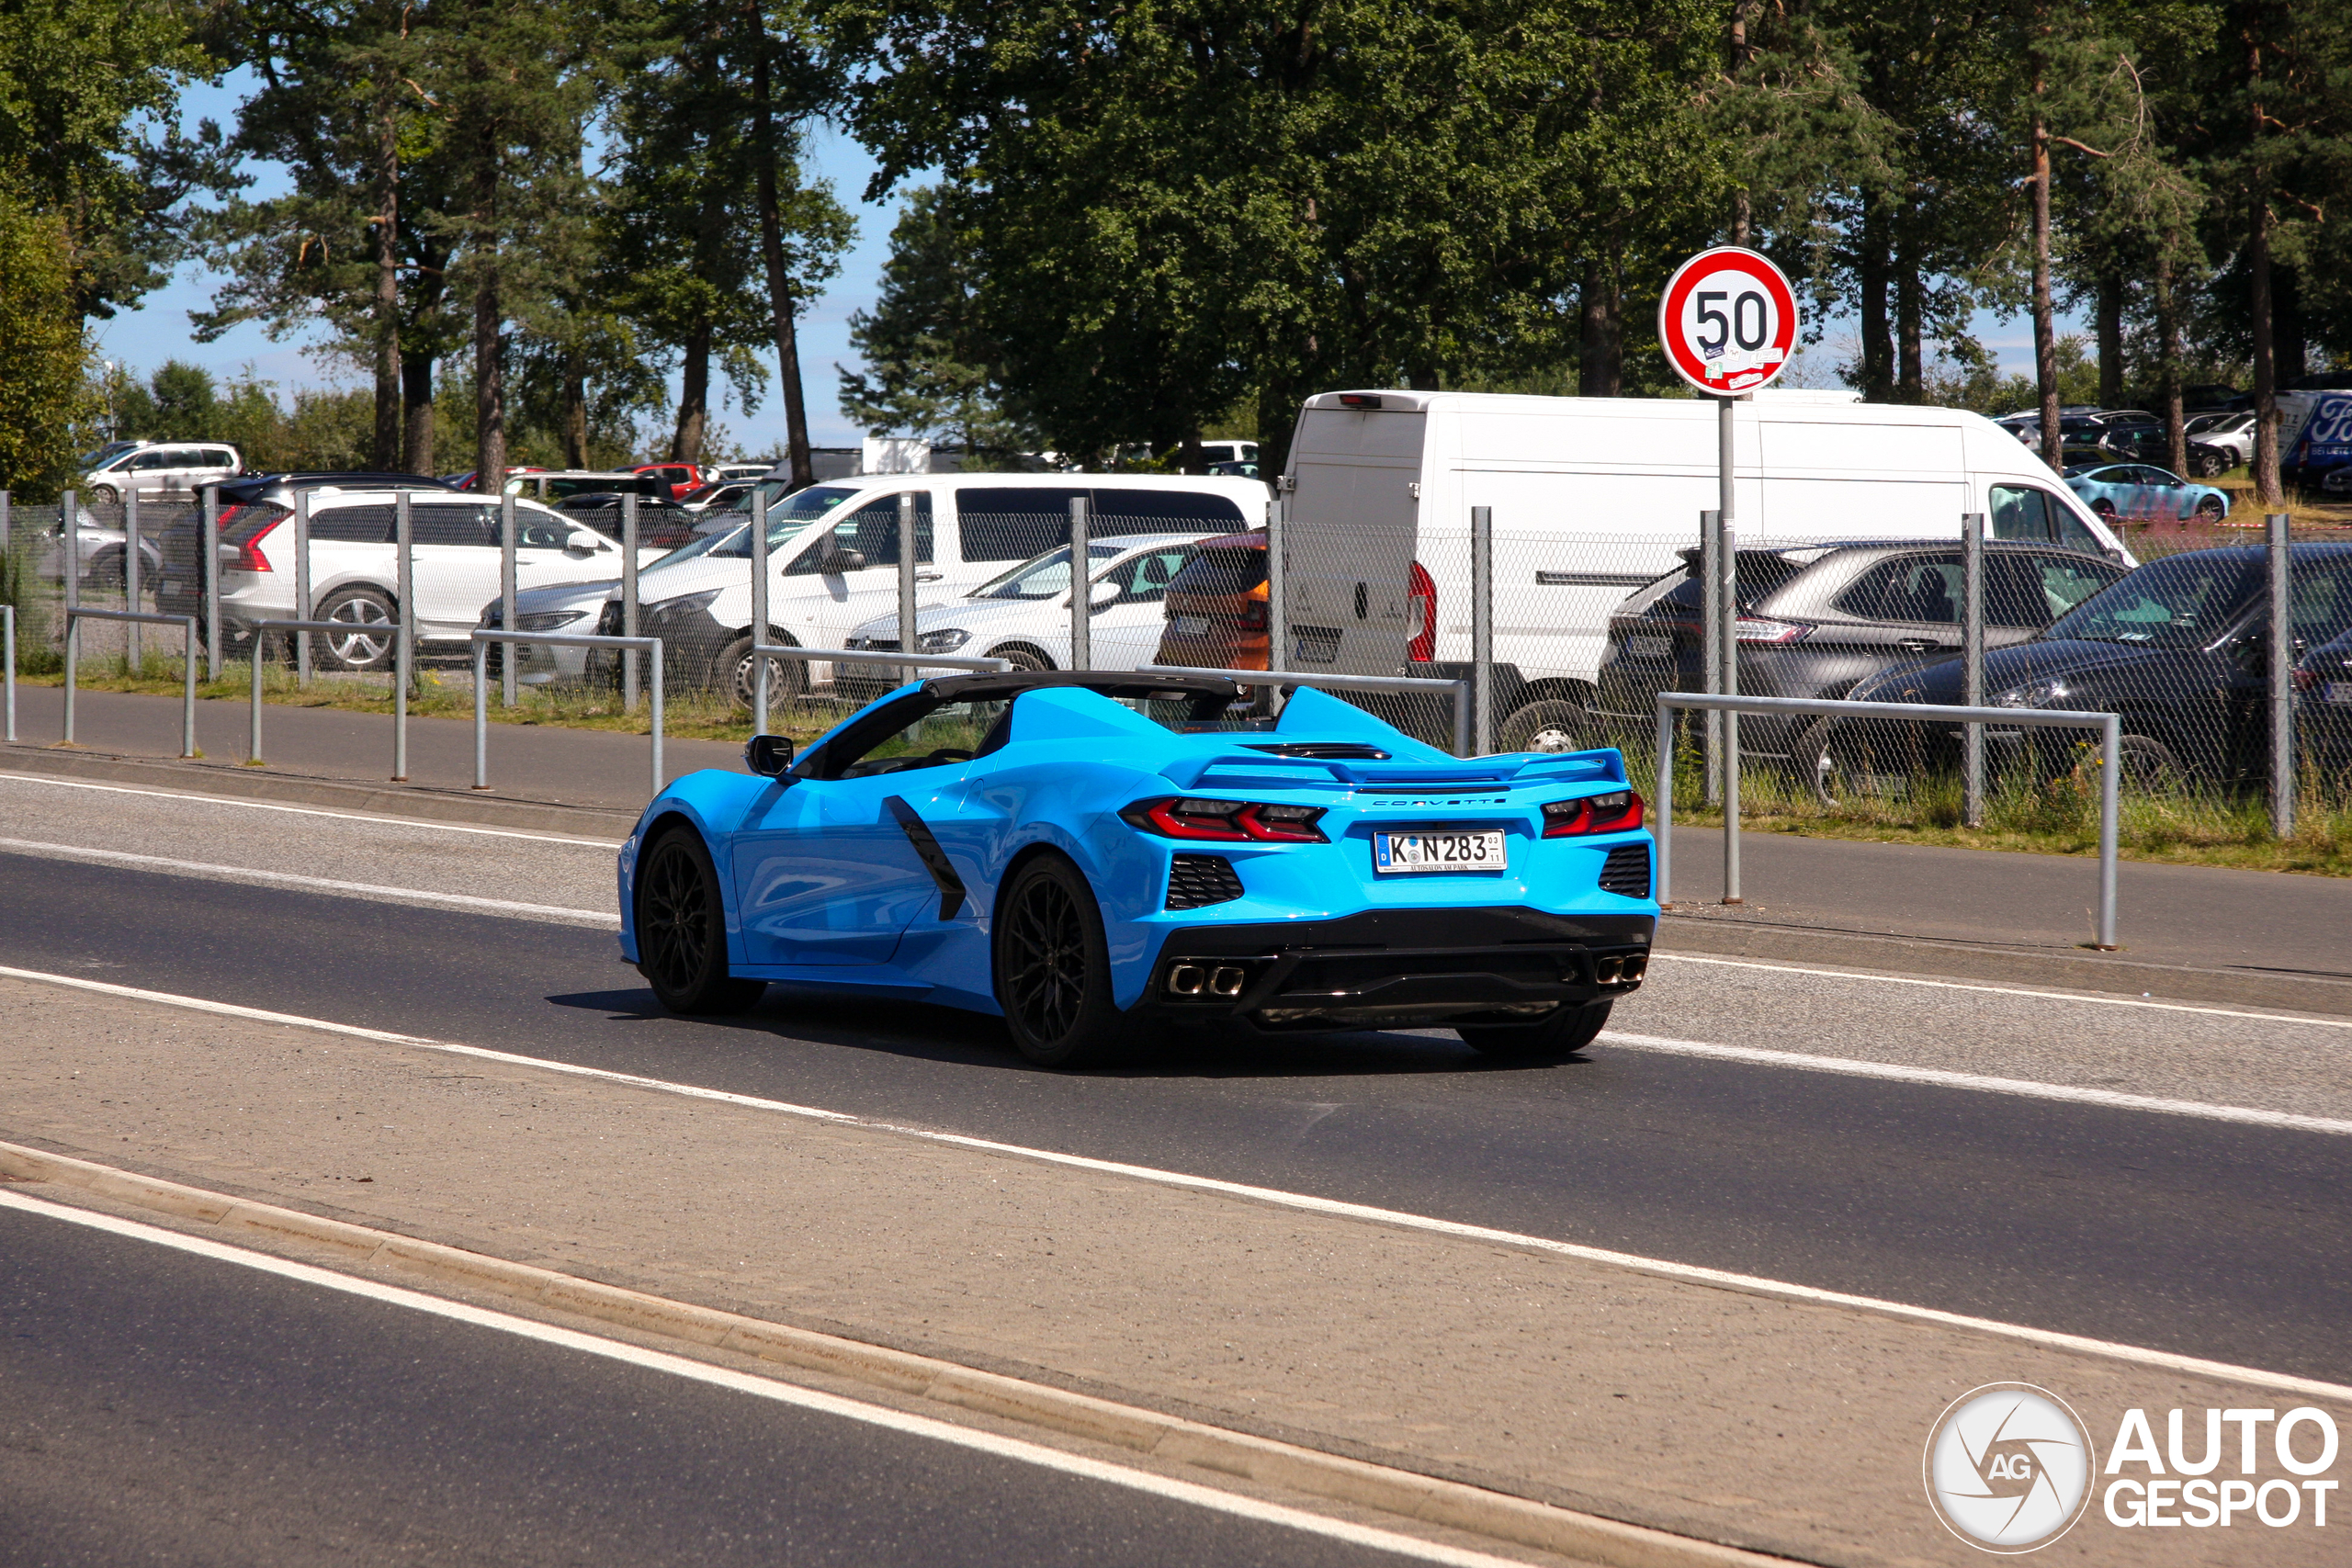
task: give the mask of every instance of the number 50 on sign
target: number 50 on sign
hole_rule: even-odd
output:
[[[1721,394],[1751,390],[1776,378],[1785,367],[1794,344],[1798,317],[1792,291],[1783,273],[1765,256],[1741,247],[1717,247],[1689,259],[1673,274],[1659,304],[1659,334],[1669,363],[1685,380],[1702,391]]]

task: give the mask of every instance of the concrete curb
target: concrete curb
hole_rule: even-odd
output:
[[[637,811],[450,792],[424,786],[362,784],[299,774],[30,746],[0,746],[0,770],[244,799],[326,807],[372,815],[497,827],[622,840],[637,820]]]
[[[1655,941],[1657,951],[1817,964],[1931,977],[1981,980],[2341,1016],[2352,1014],[2352,982],[2310,976],[2149,964],[2086,952],[2074,953],[1887,935],[1841,932],[1668,912],[1659,924]]]
[[[1173,1462],[1617,1568],[1783,1568],[1792,1561],[1551,1506],[1488,1490],[1235,1432],[929,1358],[663,1298],[435,1243],[197,1189],[22,1145],[0,1143],[0,1175],[62,1186],[261,1241],[326,1247],[352,1259],[709,1348],[720,1348],[1111,1445]]]

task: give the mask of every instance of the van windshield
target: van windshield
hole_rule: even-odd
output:
[[[826,516],[860,492],[856,488],[835,486],[812,486],[793,493],[770,500],[767,516],[767,540],[772,551],[812,523]],[[728,532],[707,553],[718,558],[749,558],[749,525]]]

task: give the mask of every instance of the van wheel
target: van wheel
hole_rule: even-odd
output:
[[[1508,716],[1497,739],[1501,752],[1566,752],[1589,749],[1598,744],[1597,728],[1589,713],[1578,704],[1562,700],[1546,700],[1527,705]]]
[[[714,667],[714,686],[727,694],[734,710],[747,714],[753,707],[756,695],[756,666],[751,656],[753,640],[748,633],[728,644]],[[772,702],[788,701],[807,694],[808,688],[808,665],[796,660],[770,661],[769,694]],[[779,634],[774,646],[797,646],[791,639]]]

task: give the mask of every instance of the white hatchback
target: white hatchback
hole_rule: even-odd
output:
[[[398,576],[395,544],[395,491],[312,491],[310,573],[311,618],[350,624],[350,634],[322,634],[323,665],[331,669],[376,670],[390,666]],[[484,602],[501,592],[500,506],[493,501],[437,491],[411,492],[414,610],[419,645],[466,645]],[[237,508],[221,519],[221,607],[224,625],[241,633],[263,620],[295,617],[296,525],[292,510],[272,502]],[[620,545],[596,531],[532,501],[516,500],[517,591],[576,581],[613,580],[621,570]],[[657,547],[639,550],[640,565],[666,552]]]

